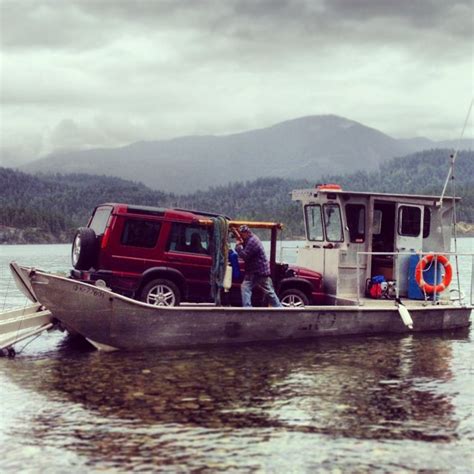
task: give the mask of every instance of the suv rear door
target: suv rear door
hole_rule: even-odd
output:
[[[210,273],[212,262],[212,258],[210,254],[210,228],[196,224],[173,222],[169,222],[170,228],[168,241],[165,248],[164,259],[169,267],[176,269],[183,275],[187,283],[188,293],[188,300],[193,301],[210,301]]]

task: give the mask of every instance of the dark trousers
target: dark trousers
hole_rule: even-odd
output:
[[[246,275],[242,283],[241,287],[242,303],[243,307],[252,307],[251,300],[253,289],[258,286],[263,291],[264,295],[268,297],[272,307],[282,307],[279,299],[274,290],[271,278],[268,276],[263,276],[255,274]]]

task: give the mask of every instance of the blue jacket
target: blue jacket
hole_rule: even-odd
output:
[[[240,270],[238,255],[234,250],[230,249],[229,250],[229,262],[232,268],[232,280],[235,280],[239,278],[241,273]]]

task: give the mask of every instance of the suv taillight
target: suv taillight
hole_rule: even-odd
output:
[[[111,232],[113,225],[115,221],[115,216],[111,215],[108,220],[106,228],[102,237],[101,244],[101,249],[105,249],[107,247]]]
[[[101,249],[105,249],[107,246],[111,231],[110,227],[107,227],[103,235],[101,242]]]

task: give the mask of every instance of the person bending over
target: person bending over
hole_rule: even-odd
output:
[[[251,300],[253,289],[259,286],[268,298],[272,307],[282,307],[281,303],[275,292],[270,275],[270,266],[265,253],[262,243],[258,237],[250,231],[247,225],[240,226],[235,249],[238,254],[245,262],[245,276],[241,286],[242,303],[244,307],[252,307]]]

